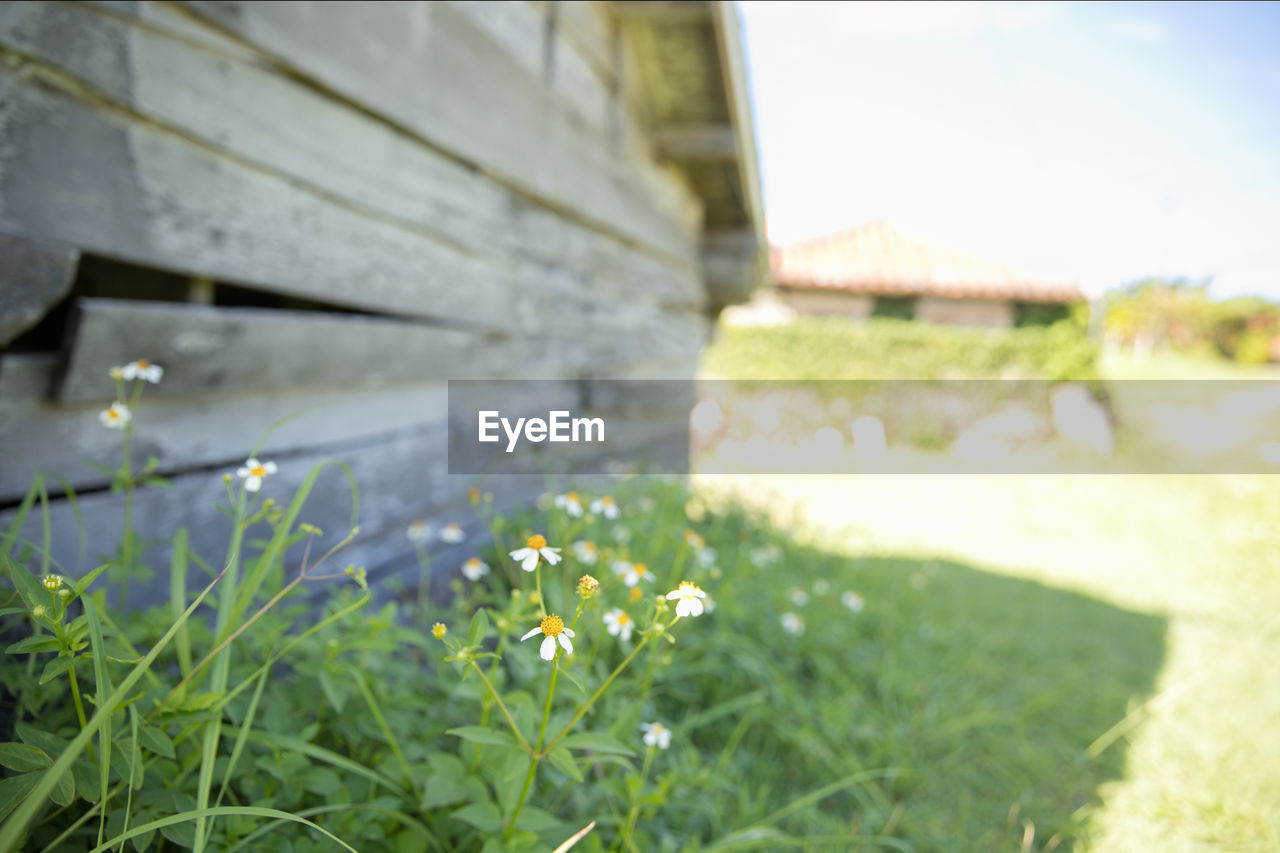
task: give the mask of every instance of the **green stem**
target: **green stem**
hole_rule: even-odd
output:
[[[475,670],[493,697],[496,703],[522,747],[532,756],[536,751],[523,736],[498,692],[480,667],[474,660],[468,661]]]
[[[130,425],[125,428],[123,440],[121,478],[124,495],[124,527],[121,553],[119,606],[122,612],[127,608],[129,577],[133,569],[133,489],[131,447],[131,440],[133,429]]]
[[[621,841],[631,850],[638,850],[631,836],[640,810],[640,805],[638,798],[634,798],[623,828],[620,834]],[[635,792],[637,796],[641,793],[650,768],[656,747],[650,746],[646,750],[645,757],[640,775],[640,783]]]
[[[633,651],[619,664],[579,710],[566,726],[547,744],[543,754],[547,753],[561,740],[570,733],[572,729],[594,704],[614,680],[629,664],[651,639],[660,634],[652,633],[644,636]],[[663,627],[663,633],[671,629],[679,619],[678,615],[671,623]]]
[[[557,643],[555,654],[553,658],[553,667],[546,699],[536,749],[531,755],[530,764],[520,795],[504,829],[504,839],[509,839],[531,786],[537,768],[544,753],[542,750],[557,680],[561,650]]]
[[[547,616],[547,611],[544,597],[542,593],[541,576],[541,570],[542,560],[540,554],[538,561],[535,567],[535,576],[537,596],[541,615],[544,620]]]

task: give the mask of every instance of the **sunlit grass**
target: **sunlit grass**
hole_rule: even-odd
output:
[[[1056,832],[1096,850],[1277,849],[1280,837],[1280,686],[1274,678],[1275,651],[1280,647],[1279,495],[1271,478],[1076,477],[700,479],[702,493],[719,497],[731,489],[805,530],[801,535],[876,571],[877,582],[860,570],[883,625],[897,626],[865,638],[880,652],[880,682],[913,682],[920,702],[885,710],[904,734],[879,741],[879,759],[921,771],[919,787],[901,801],[903,837],[925,849],[1042,849]],[[1115,706],[1103,698],[1142,686]],[[995,695],[973,696],[991,683],[1002,685]],[[983,679],[992,669],[1004,674],[993,682]],[[1077,788],[1093,782],[1099,795]],[[1072,822],[1071,803],[1083,806]]]

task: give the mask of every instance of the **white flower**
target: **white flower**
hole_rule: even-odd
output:
[[[798,607],[803,607],[809,602],[809,595],[805,590],[798,588],[793,588],[788,591],[788,596],[794,605]]]
[[[619,508],[613,498],[609,496],[604,496],[594,501],[590,507],[591,512],[598,515],[602,515],[607,519],[613,520],[618,518],[620,514]]]
[[[522,569],[527,572],[531,572],[535,570],[539,562],[539,558],[543,559],[550,565],[556,565],[561,559],[559,553],[560,549],[547,546],[546,539],[541,535],[533,535],[527,540],[526,547],[510,552],[510,557],[521,563]]]
[[[132,416],[128,407],[121,403],[115,402],[110,405],[107,409],[100,412],[98,416],[101,424],[112,429],[123,429],[130,421]]]
[[[630,587],[634,587],[642,580],[652,581],[654,578],[653,572],[649,571],[646,565],[642,563],[627,564],[628,567],[626,571],[622,573],[622,578],[626,586]]]
[[[824,596],[829,592],[830,588],[829,582],[824,579],[814,581],[813,588],[814,593],[820,596]]]
[[[489,566],[477,557],[472,557],[465,561],[461,568],[463,574],[469,581],[476,582],[490,571]]]
[[[624,611],[616,607],[604,613],[603,618],[609,634],[617,637],[624,642],[629,641],[635,626],[634,620]]]
[[[705,547],[705,540],[695,532],[691,530],[686,530],[684,533],[684,540],[689,546],[695,549],[700,549]]]
[[[611,567],[615,575],[622,577],[632,570],[632,563],[624,560],[616,560]]]
[[[563,509],[566,513],[572,517],[581,517],[584,513],[581,497],[577,493],[572,491],[565,494],[557,496],[554,502],[556,507]]]
[[[676,600],[676,615],[682,617],[695,617],[701,615],[704,611],[703,601],[706,597],[706,593],[689,581],[682,581],[677,589],[670,592],[666,595],[666,600]]]
[[[124,378],[123,375],[124,368],[120,366],[114,366],[109,369],[109,376],[113,379],[119,380]]]
[[[120,368],[120,377],[126,380],[140,379],[152,383],[159,383],[163,375],[163,368],[144,359],[139,359]]]
[[[790,634],[798,636],[804,632],[804,622],[802,617],[795,613],[787,612],[781,615],[780,619],[783,630]]]
[[[574,632],[565,626],[562,620],[559,616],[553,614],[545,617],[539,625],[520,638],[522,642],[540,633],[545,637],[540,647],[539,653],[543,660],[551,661],[555,658],[557,641],[567,654],[572,654],[573,646],[570,639],[575,636]]]
[[[406,534],[410,541],[418,545],[425,545],[433,533],[427,522],[421,519],[416,519],[409,524],[407,529]]]
[[[257,458],[249,458],[244,466],[237,470],[237,475],[245,480],[245,489],[250,492],[258,492],[265,476],[277,473],[277,465],[273,462],[260,463]]]
[[[597,562],[598,554],[598,549],[595,543],[591,541],[578,541],[572,545],[575,557],[581,562],[593,565]]]
[[[672,735],[671,731],[658,722],[640,724],[640,728],[644,730],[643,741],[646,745],[651,747],[655,746],[660,749],[666,750],[670,744]]]
[[[717,555],[714,548],[706,547],[702,547],[696,551],[698,561],[701,566],[705,568],[713,566],[716,560]]]
[[[864,601],[861,595],[854,591],[850,590],[843,593],[841,599],[842,603],[850,610],[855,613],[861,612],[864,607]]]
[[[449,523],[442,528],[439,533],[439,537],[441,541],[452,544],[461,543],[466,538],[465,533],[462,527],[455,523]]]

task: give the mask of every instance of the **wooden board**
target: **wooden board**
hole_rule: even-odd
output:
[[[235,35],[315,84],[329,89],[443,150],[476,165],[494,178],[554,208],[657,249],[686,248],[691,236],[679,223],[689,196],[653,163],[615,157],[604,139],[587,133],[567,116],[562,102],[463,11],[451,4],[412,2],[377,5],[374,15],[365,4],[300,2],[249,4],[190,0],[182,5]]]
[[[79,261],[79,252],[72,247],[0,232],[0,347],[4,347],[25,331],[38,323],[45,314],[69,292]]]

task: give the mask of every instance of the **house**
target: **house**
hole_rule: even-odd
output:
[[[271,432],[258,454],[279,464],[271,494],[286,499],[320,459],[345,461],[361,489],[360,538],[350,556],[371,569],[413,558],[403,533],[409,519],[462,515],[469,478],[449,476],[445,444],[447,380],[469,378],[689,377],[721,306],[745,298],[767,271],[754,138],[735,7],[727,2],[238,2],[6,2],[0,9],[0,102],[0,442],[0,526],[8,526],[36,472],[48,473],[55,559],[71,573],[81,572],[74,490],[93,558],[119,539],[123,509],[102,467],[119,464],[120,434],[97,421],[115,391],[107,370],[143,357],[166,369],[135,415],[134,457],[172,485],[139,491],[133,518],[145,537],[189,528],[192,548],[216,563],[226,545],[221,476],[238,469],[271,423],[319,406]],[[350,524],[346,479],[336,467],[323,472],[306,508],[308,522],[340,532]],[[39,513],[32,513],[22,534],[39,542]]]
[[[1066,307],[1085,298],[1075,284],[1041,280],[1018,273],[1003,265],[971,257],[909,237],[883,221],[876,221],[837,234],[774,249],[770,258],[780,297],[799,314],[832,314],[861,319],[877,315],[962,325],[1004,327],[1051,320],[1064,315]]]

